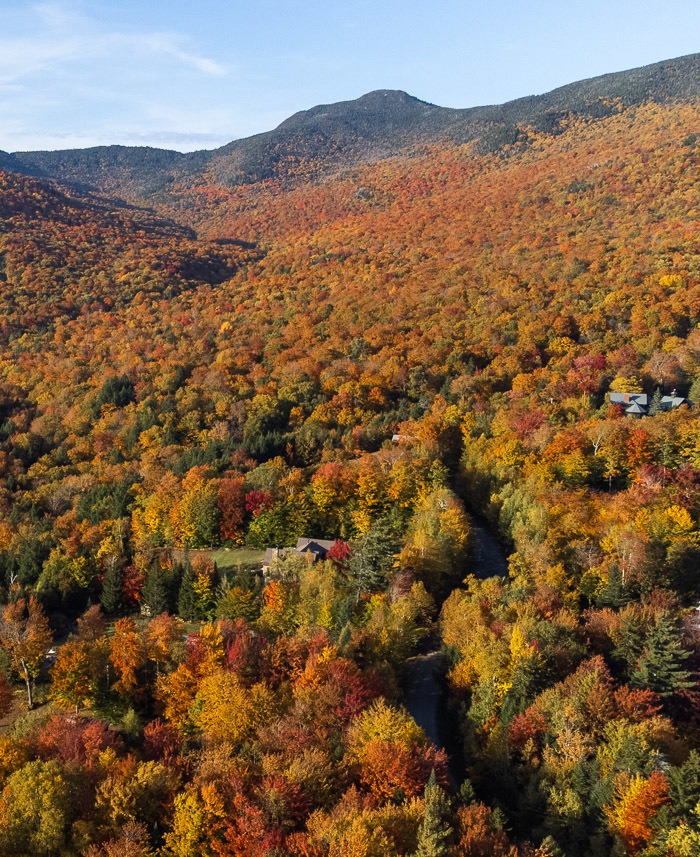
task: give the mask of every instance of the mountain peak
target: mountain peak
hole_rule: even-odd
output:
[[[435,106],[419,99],[402,90],[379,89],[371,91],[355,100],[359,103],[380,103],[415,104],[427,106]]]
[[[494,151],[519,139],[522,128],[533,127],[545,132],[556,132],[563,117],[577,115],[601,118],[615,110],[615,104],[626,106],[652,101],[696,100],[700,94],[700,54],[694,54],[622,72],[613,73],[563,86],[543,95],[528,96],[500,105],[456,109],[440,107],[419,99],[402,90],[380,89],[369,92],[356,99],[320,105],[293,114],[274,130],[232,142],[216,150],[184,154],[164,150],[127,147],[113,147],[57,152],[0,153],[0,168],[51,178],[140,201],[166,192],[174,182],[189,182],[206,171],[208,178],[225,185],[252,183],[284,174],[288,177],[293,165],[303,162],[305,181],[312,174],[316,175],[398,154],[423,143],[476,141],[480,151]]]
[[[314,127],[318,130],[332,129],[339,122],[346,128],[350,126],[357,127],[365,135],[369,132],[378,132],[379,128],[369,128],[366,122],[373,121],[378,126],[384,126],[388,123],[395,127],[396,123],[410,126],[418,116],[423,116],[427,112],[440,112],[446,109],[422,101],[404,91],[382,89],[369,92],[356,99],[320,105],[296,113],[281,123],[276,130],[296,130]]]

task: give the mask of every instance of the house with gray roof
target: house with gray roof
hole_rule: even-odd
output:
[[[296,546],[281,548],[275,547],[266,549],[262,565],[262,569],[264,573],[268,572],[274,559],[283,557],[292,554],[300,554],[308,557],[311,563],[326,559],[328,552],[335,542],[332,540],[308,538],[298,538]]]
[[[650,405],[649,398],[646,393],[616,392],[611,392],[609,395],[610,404],[619,404],[624,410],[625,414],[635,417],[641,417],[649,414]],[[692,403],[685,397],[678,396],[676,390],[673,390],[671,394],[666,396],[661,397],[660,401],[657,399],[659,409],[665,411],[670,411],[683,405],[692,406]]]
[[[684,404],[691,405],[690,401],[686,398],[678,396],[675,389],[674,389],[669,396],[662,396],[660,405],[661,409],[666,411],[674,409]]]
[[[638,417],[648,414],[648,398],[647,394],[641,393],[619,392],[612,392],[610,395],[610,404],[618,404],[622,406],[626,414]]]
[[[295,550],[299,553],[309,553],[313,555],[315,561],[319,559],[325,559],[328,552],[334,544],[334,540],[315,539],[305,538],[299,538],[296,545]]]

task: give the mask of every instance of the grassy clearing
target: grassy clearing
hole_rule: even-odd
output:
[[[241,547],[239,548],[221,548],[211,552],[211,558],[216,562],[218,569],[235,569],[239,567],[246,568],[258,568],[262,563],[264,556],[264,550],[260,550],[248,547]]]

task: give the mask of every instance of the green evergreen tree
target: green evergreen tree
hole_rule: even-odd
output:
[[[9,552],[2,554],[0,561],[0,579],[8,587],[18,579],[18,565],[16,556],[13,553]]]
[[[114,616],[118,614],[122,607],[122,586],[123,578],[122,569],[119,562],[114,557],[110,557],[106,564],[100,600],[101,605],[107,615]]]
[[[141,595],[142,599],[142,606],[146,608],[150,616],[156,616],[169,610],[168,588],[165,574],[158,563],[154,562],[147,573],[144,582]]]
[[[143,734],[143,723],[141,717],[133,708],[129,708],[122,718],[123,735],[125,736],[128,742],[134,746],[138,744]]]
[[[201,618],[200,604],[198,596],[194,586],[196,577],[191,565],[188,562],[185,567],[180,586],[178,597],[178,615],[186,621],[195,621]]]
[[[536,663],[534,659],[525,658],[514,669],[511,681],[511,687],[505,695],[501,706],[500,720],[504,725],[508,725],[514,716],[524,711],[535,694],[537,686],[542,680],[542,665]]]
[[[700,376],[697,376],[693,381],[689,391],[688,396],[689,401],[693,404],[700,403]]]
[[[564,851],[559,846],[556,840],[550,835],[546,835],[536,853],[542,857],[565,857]],[[595,849],[587,853],[596,854],[602,854],[603,852],[599,849]]]
[[[455,798],[457,805],[464,806],[468,806],[476,801],[476,794],[470,778],[465,778],[459,788]]]
[[[352,637],[352,627],[349,621],[343,627],[339,634],[337,644],[339,652],[343,654]]]
[[[687,819],[691,817],[695,808],[700,802],[700,754],[696,750],[692,750],[683,765],[670,767],[666,775],[670,785],[671,808],[670,812],[674,820]]]
[[[452,830],[446,820],[449,814],[449,802],[443,789],[437,784],[434,769],[424,790],[425,809],[418,831],[415,857],[441,857],[450,853],[450,841]]]
[[[624,585],[619,567],[615,563],[610,569],[608,579],[598,592],[596,599],[597,606],[602,607],[611,607],[617,609],[622,607],[630,601],[630,594]]]
[[[396,515],[388,514],[380,517],[367,533],[356,542],[349,563],[349,575],[358,587],[358,592],[375,591],[384,587],[395,562],[395,556],[401,544],[401,523]]]
[[[646,630],[641,618],[637,612],[622,611],[621,616],[620,626],[616,645],[611,653],[611,659],[617,673],[627,680],[641,656],[643,650]]]
[[[45,544],[37,539],[26,539],[21,544],[16,559],[16,567],[17,577],[20,582],[27,585],[35,583],[39,577],[41,572],[43,563],[48,556],[49,552]]]
[[[667,549],[665,563],[666,578],[668,582],[669,588],[682,595],[694,595],[700,588],[700,548],[692,538],[684,539],[679,538],[671,543]]]
[[[630,679],[631,686],[651,689],[663,697],[668,697],[678,690],[693,687],[695,683],[691,679],[691,674],[687,668],[688,653],[681,644],[677,621],[668,612],[663,612],[659,617],[656,627],[647,638],[646,646]]]
[[[655,415],[661,412],[661,402],[662,398],[661,391],[659,387],[657,387],[654,392],[651,399],[649,406],[648,413],[650,415]]]

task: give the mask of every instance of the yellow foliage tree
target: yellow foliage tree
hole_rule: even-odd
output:
[[[219,672],[205,677],[200,684],[193,706],[193,723],[202,730],[207,738],[214,741],[225,741],[237,745],[254,734],[256,730],[273,716],[275,710],[274,695],[265,684],[259,683],[247,688],[241,685],[237,677],[231,673]]]

